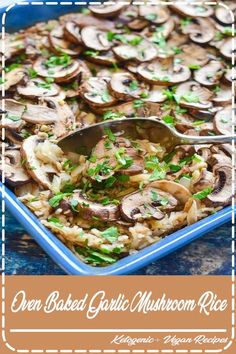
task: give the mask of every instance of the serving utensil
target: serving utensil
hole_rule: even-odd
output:
[[[167,152],[172,151],[176,146],[181,145],[216,144],[231,143],[235,136],[228,135],[212,136],[190,136],[179,133],[176,130],[160,121],[154,116],[147,118],[125,118],[107,121],[95,124],[78,130],[61,139],[58,144],[64,152],[75,152],[86,155],[89,155],[94,147],[103,136],[107,134],[109,130],[114,134],[135,140],[138,139],[146,139],[153,143],[159,143],[166,148]]]

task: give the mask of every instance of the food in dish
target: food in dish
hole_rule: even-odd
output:
[[[5,131],[5,180],[14,190],[19,199],[83,261],[99,267],[110,264],[159,240],[175,230],[191,224],[229,204],[232,196],[232,150],[230,145],[179,146],[171,153],[167,153],[165,147],[145,140],[133,140],[108,130],[94,148],[90,156],[84,156],[82,152],[64,154],[57,144],[58,140],[76,129],[104,120],[140,116],[148,117],[153,115],[183,133],[193,135],[231,134],[231,103],[230,39],[230,21],[224,10],[220,11],[219,7],[199,6],[184,6],[176,4],[167,6],[130,6],[112,5],[92,6],[80,13],[69,14],[48,22],[6,36],[5,101],[4,109],[6,113],[1,124]]]

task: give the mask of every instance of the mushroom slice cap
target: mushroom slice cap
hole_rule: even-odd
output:
[[[76,200],[78,203],[76,207],[81,214],[82,214],[83,218],[87,220],[93,219],[98,216],[99,220],[110,221],[114,221],[119,219],[120,215],[118,206],[113,204],[109,204],[105,206],[99,203],[93,202],[87,199],[86,198],[81,192],[77,192],[79,193],[74,193],[71,199]]]
[[[45,106],[38,105],[26,104],[26,109],[23,114],[22,119],[27,122],[29,123],[36,124],[50,124],[55,123],[58,117],[57,116],[57,112],[53,109],[49,108]]]
[[[166,59],[148,63],[140,64],[137,71],[138,75],[144,80],[152,84],[168,86],[168,85],[172,85],[186,81],[190,78],[191,74],[190,69],[180,64],[174,64],[170,59]]]
[[[65,53],[71,56],[76,56],[81,52],[82,48],[83,47],[78,46],[75,48],[71,49],[71,43],[64,39],[64,30],[62,26],[58,26],[50,32],[48,37],[51,48],[54,52],[58,54]]]
[[[224,70],[223,72],[224,66],[222,62],[214,60],[211,60],[210,62],[203,67],[197,70],[195,70],[194,75],[194,79],[201,84],[205,86],[212,86],[218,84],[218,83],[222,76],[224,72]]]
[[[118,99],[127,100],[129,100],[133,98],[139,98],[141,93],[145,91],[145,87],[142,88],[139,83],[132,74],[125,72],[123,73],[117,73],[113,74],[109,83],[109,87],[112,94],[112,95]]]
[[[130,34],[125,36],[125,38],[127,42],[127,44],[118,45],[113,48],[113,51],[118,58],[125,61],[128,60],[135,60],[139,62],[143,62],[150,61],[157,57],[158,55],[158,50],[157,46],[147,39],[139,35]]]
[[[81,87],[81,91],[80,92],[83,98],[90,104],[91,104],[102,107],[108,107],[114,104],[115,104],[116,100],[115,98],[111,96],[108,90],[107,83],[106,79],[93,77],[87,80]]]
[[[10,89],[12,87],[18,84],[24,78],[25,74],[25,72],[23,68],[16,68],[10,71],[5,74],[5,79],[4,86],[6,91]]]
[[[227,68],[224,75],[224,78],[226,82],[232,84],[233,78],[234,71],[233,73],[231,68]]]
[[[206,50],[206,49],[196,44],[190,43],[184,45],[180,47],[181,51],[182,52],[178,54],[174,57],[181,60],[181,64],[184,65],[188,66],[195,65],[204,66],[210,59]]]
[[[144,101],[148,102],[152,102],[156,103],[163,102],[167,99],[167,96],[163,94],[163,86],[159,86],[155,85],[151,87],[152,88],[148,91],[148,95],[147,98],[143,98]]]
[[[169,19],[170,15],[170,14],[169,10],[167,6],[157,5],[151,6],[153,5],[140,5],[139,8],[139,16],[153,23],[157,24],[161,24],[165,22]]]
[[[67,21],[64,28],[64,34],[67,39],[71,42],[77,45],[82,43],[81,38],[80,32],[81,30],[80,26],[75,22],[71,21]]]
[[[20,151],[15,149],[10,149],[12,150],[6,150],[4,154],[4,158],[5,162],[4,167],[4,172],[7,183],[8,183],[12,186],[17,186],[25,184],[29,182],[31,178],[27,173],[22,166],[22,160],[21,156]],[[1,170],[2,172],[3,168],[2,162],[0,165],[0,172]]]
[[[92,52],[90,56],[90,54],[89,51],[85,51],[84,54],[85,56],[86,54],[86,59],[91,62],[98,64],[112,66],[110,65],[114,65],[118,62],[117,61],[112,51],[102,52]]]
[[[219,206],[223,206],[227,205],[231,203],[232,195],[232,170],[231,166],[225,165],[219,165],[221,164],[214,166],[214,172],[216,176],[216,184],[212,193],[207,196],[204,201],[206,205],[215,207]]]
[[[217,6],[215,10],[215,15],[217,19],[217,20],[226,25],[230,25],[234,22],[234,18],[231,13],[231,11],[235,11],[236,9],[236,5],[234,4],[229,4],[231,5],[227,8],[221,5]]]
[[[72,21],[76,23],[82,28],[88,26],[95,26],[100,29],[109,31],[110,30],[114,29],[114,25],[115,26],[113,21],[101,19],[97,18],[92,15],[86,15],[86,16],[82,13],[71,13],[60,17],[60,21],[64,24],[68,22],[68,21]]]
[[[176,93],[176,97],[178,100],[180,105],[186,107],[194,108],[199,110],[208,109],[212,107],[212,103],[211,102],[213,94],[212,92],[195,81],[188,81],[188,82],[180,84],[177,88]]]
[[[233,55],[234,57],[235,55],[235,53],[233,51],[233,46],[235,49],[236,45],[236,38],[229,38],[225,40],[224,40],[220,48],[220,53],[227,59],[231,59]]]
[[[209,42],[214,38],[215,34],[215,29],[212,23],[208,18],[203,18],[199,17],[194,19],[194,22],[191,22],[185,26],[184,26],[182,30],[184,34],[189,34],[190,39],[194,42],[196,43],[203,44]]]
[[[25,109],[25,105],[18,102],[12,99],[5,99],[5,109],[7,113],[5,114],[5,118],[1,119],[0,127],[2,127],[13,130],[17,130],[21,128],[23,122],[22,120],[22,116]]]
[[[52,166],[47,166],[46,164],[47,162],[44,164],[37,158],[35,150],[43,141],[39,139],[39,137],[35,135],[32,135],[24,140],[22,145],[21,148],[21,152],[22,156],[25,161],[24,165],[27,170],[27,171],[34,181],[35,181],[40,185],[47,189],[50,189],[52,184],[51,183],[48,173],[52,174],[53,173],[57,173],[57,170]],[[56,147],[59,149],[58,145]],[[50,144],[52,143],[47,142]],[[50,153],[50,151],[47,152]]]
[[[214,127],[217,133],[224,135],[228,135],[231,134],[232,130],[232,107],[228,106],[216,113],[216,114],[213,121]]]
[[[185,4],[178,4],[178,1],[176,1],[175,4],[169,6],[173,9],[173,10],[180,14],[184,16],[195,18],[196,17],[208,17],[212,15],[213,14],[213,10],[211,6],[203,5],[205,4],[199,5],[195,5],[190,2],[192,1],[189,1]]]
[[[57,82],[67,82],[69,81],[78,75],[80,71],[80,64],[78,61],[74,60],[69,61],[68,65],[62,64],[63,65],[48,66],[48,61],[43,58],[38,58],[40,59],[37,59],[33,66],[34,69],[40,77],[48,77],[52,78]]]
[[[223,85],[223,84],[219,86],[217,91],[215,91],[215,95],[216,95],[212,100],[215,104],[224,106],[230,104],[232,100],[232,89],[230,85]]]
[[[97,51],[106,51],[110,49],[112,45],[112,42],[108,41],[107,36],[107,32],[101,30],[94,26],[86,26],[88,27],[84,27],[81,31],[81,39],[84,45],[88,48],[90,48]]]
[[[105,5],[90,6],[88,7],[89,9],[95,16],[103,18],[110,18],[114,17],[120,13],[125,7],[126,6],[118,2],[118,3],[113,5],[109,5],[103,4]]]
[[[128,221],[133,221],[147,219],[151,218],[160,219],[164,218],[165,214],[164,213],[169,211],[175,209],[178,203],[177,199],[169,193],[155,187],[150,184],[141,191],[135,192],[128,195],[123,198],[120,206],[121,214],[124,219]]]
[[[48,84],[43,80],[39,78],[35,78],[28,81],[27,81],[25,85],[21,84],[20,83],[17,87],[17,91],[19,95],[30,98],[35,98],[41,97],[54,96],[58,94],[60,89],[56,84]]]
[[[187,188],[180,184],[172,181],[166,180],[160,180],[150,183],[149,186],[152,187],[157,188],[165,192],[169,193],[175,198],[182,204],[185,204],[191,196],[191,194],[189,190]]]

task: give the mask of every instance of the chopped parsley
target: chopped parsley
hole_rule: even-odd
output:
[[[144,106],[145,102],[144,101],[140,99],[141,100],[134,100],[132,104],[134,106],[132,107],[136,109],[141,107]]]
[[[50,217],[52,218],[48,218],[48,222],[52,223],[53,224],[57,227],[61,228],[64,226],[62,225],[64,224],[60,223],[60,219],[56,217]]]
[[[48,201],[50,206],[54,208],[56,208],[59,204],[61,201],[62,200],[66,197],[71,195],[71,193],[57,193],[57,194],[53,196],[53,197],[48,200],[50,201]]]
[[[7,73],[15,69],[20,67],[20,64],[18,63],[13,63],[5,67],[5,72]]]
[[[47,68],[51,68],[57,66],[61,66],[66,67],[72,63],[72,59],[68,54],[64,53],[58,56],[55,56],[55,55],[48,58],[44,63],[44,64]]]
[[[173,116],[169,115],[166,115],[162,117],[162,120],[168,125],[172,127],[175,125],[175,120]]]
[[[109,120],[121,118],[123,115],[122,113],[118,112],[117,112],[108,111],[104,113],[103,116],[103,120]]]
[[[190,64],[188,67],[188,68],[193,70],[197,70],[201,68],[201,66],[196,64]]]
[[[130,82],[129,85],[130,90],[133,91],[138,89],[138,82],[133,80],[133,81]]]
[[[106,135],[110,141],[115,142],[116,138],[115,136],[109,128],[105,128],[104,131]]]
[[[106,251],[103,253],[103,249],[102,248],[100,253],[99,250],[88,248],[76,247],[75,249],[78,254],[82,255],[85,259],[86,262],[96,265],[112,264],[116,262],[117,260],[116,258],[109,256],[105,254],[104,253],[108,253]]]
[[[112,226],[101,233],[104,238],[106,239],[111,243],[115,242],[118,238],[119,234],[117,227]]]
[[[200,200],[205,199],[213,190],[213,188],[212,187],[208,187],[206,188],[201,191],[194,194],[193,193],[193,198]]]
[[[33,79],[37,77],[37,72],[31,67],[29,67],[27,71],[28,71],[29,78],[32,79]]]
[[[199,97],[193,93],[192,92],[188,92],[182,96],[182,100],[183,98],[186,102],[193,103],[198,103],[199,101]]]

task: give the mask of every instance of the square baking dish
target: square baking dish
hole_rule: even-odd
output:
[[[191,242],[210,231],[231,220],[233,210],[231,206],[225,208],[220,211],[193,224],[175,232],[167,236],[160,241],[139,251],[138,253],[126,257],[109,266],[98,268],[85,264],[79,259],[54,235],[46,228],[41,223],[31,211],[22,203],[17,198],[12,191],[2,184],[0,184],[0,193],[5,202],[7,208],[12,214],[22,225],[25,229],[55,262],[67,273],[73,275],[123,275],[132,273],[152,262],[159,259]],[[69,12],[78,11],[79,5],[49,5],[51,1],[47,0],[47,5],[34,5],[37,1],[32,2],[30,0],[27,5],[16,5],[7,12],[6,19],[6,32],[12,32],[32,25],[37,22],[44,21],[54,18]],[[0,14],[3,15],[5,10],[4,8],[0,8]]]

